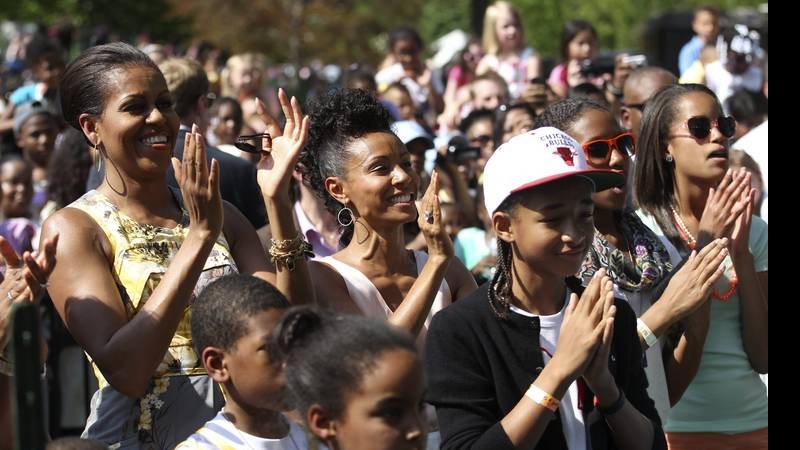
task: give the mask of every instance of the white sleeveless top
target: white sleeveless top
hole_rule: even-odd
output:
[[[378,319],[385,320],[393,313],[379,291],[368,277],[359,270],[330,256],[318,259],[317,261],[324,263],[336,270],[344,280],[351,298],[365,316]],[[417,346],[421,349],[429,325],[434,314],[452,303],[452,295],[447,281],[443,279],[424,324],[417,338]],[[428,259],[427,253],[415,250],[414,254],[418,276]]]

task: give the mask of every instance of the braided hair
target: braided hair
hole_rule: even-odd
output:
[[[497,269],[489,285],[488,294],[488,298],[491,309],[498,318],[505,319],[509,318],[510,308],[512,301],[512,261],[513,251],[510,243],[498,238],[497,241]],[[511,195],[502,202],[497,211],[513,214],[513,210],[522,201],[522,196],[518,193]]]
[[[610,113],[610,109],[606,106],[594,100],[583,97],[571,97],[554,103],[550,105],[536,118],[534,128],[549,127],[554,127],[568,133],[572,130],[576,123],[582,116],[585,111],[591,109]]]
[[[369,133],[378,132],[391,133],[389,113],[371,92],[359,89],[334,89],[310,101],[308,114],[311,122],[307,142],[299,158],[298,167],[303,176],[303,180],[324,202],[326,209],[338,218],[346,206],[337,201],[325,188],[325,179],[332,176],[346,177],[346,162],[350,159],[349,148],[353,142]],[[344,226],[340,241],[341,246],[348,245],[353,236],[354,226],[352,220],[349,226]]]
[[[500,318],[506,319],[510,312],[513,275],[512,274],[512,251],[511,244],[498,238],[497,243],[497,269],[489,286],[488,296],[490,305],[495,315]],[[583,111],[587,109],[596,109],[608,112],[608,108],[598,102],[584,98],[568,98],[551,105],[536,118],[535,128],[550,126],[563,130],[569,130],[580,117]],[[521,202],[521,195],[517,193],[510,196],[498,207],[497,211],[512,213],[514,208]]]

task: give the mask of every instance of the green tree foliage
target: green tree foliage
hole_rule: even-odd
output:
[[[529,42],[546,57],[554,58],[560,60],[560,38],[563,25],[566,21],[579,18],[590,21],[598,31],[598,48],[617,49],[644,50],[642,37],[647,20],[669,11],[690,11],[701,5],[714,5],[724,11],[741,6],[757,6],[765,0],[583,0],[510,0],[521,11],[526,32]]]
[[[690,11],[699,6],[710,4],[718,7],[723,11],[742,6],[756,6],[766,2],[763,0],[510,0],[521,12],[528,42],[545,57],[560,60],[560,38],[563,25],[566,21],[573,19],[582,19],[590,21],[598,31],[598,44],[600,49],[628,49],[636,51],[643,51],[643,34],[646,21],[669,11]],[[469,12],[470,4],[477,0],[428,0],[423,8],[423,13],[418,22],[420,30],[426,41],[430,41],[454,29],[459,28],[469,33],[473,32],[470,21]]]
[[[68,21],[80,26],[105,25],[123,36],[132,36],[141,32],[148,32],[154,41],[187,41],[191,38],[203,39],[233,52],[260,51],[274,61],[308,61],[314,59],[335,63],[366,62],[376,66],[386,53],[386,32],[395,26],[410,25],[417,27],[427,43],[456,28],[472,33],[471,10],[480,0],[145,0],[0,0],[0,19],[35,21],[47,25]],[[643,50],[643,33],[646,20],[668,11],[688,11],[702,4],[713,4],[725,10],[740,6],[756,6],[765,0],[510,0],[521,11],[528,41],[546,58],[560,59],[559,48],[561,30],[566,20],[580,18],[591,21],[598,30],[600,48]]]
[[[271,61],[306,61],[318,59],[328,63],[341,63],[364,62],[374,65],[378,64],[386,54],[385,33],[391,28],[401,25],[416,25],[419,21],[425,0],[405,0],[401,2],[389,0],[304,0],[172,0],[179,13],[193,15],[193,35],[228,49],[233,52],[254,51],[264,53]]]
[[[175,41],[187,38],[188,19],[174,14],[168,0],[26,0],[0,0],[0,19],[35,22],[45,25],[52,25],[62,23],[71,23],[78,26],[87,27],[102,25],[122,36],[133,36],[139,33],[147,33],[156,41]]]

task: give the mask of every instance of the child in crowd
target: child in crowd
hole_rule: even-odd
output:
[[[226,401],[223,409],[211,420],[185,441],[177,446],[176,450],[248,448],[267,450],[305,450],[307,446],[305,434],[301,428],[287,419],[282,412],[290,409],[285,402],[283,377],[281,367],[268,343],[275,328],[289,304],[283,295],[269,283],[248,275],[235,274],[218,279],[207,287],[193,304],[191,327],[194,347],[210,377],[220,386]]]
[[[483,109],[494,110],[498,107],[509,102],[509,88],[507,83],[501,76],[494,72],[487,72],[476,78],[470,85],[471,105],[473,110]]]
[[[709,6],[703,6],[695,9],[692,25],[695,36],[681,48],[679,55],[679,74],[682,78],[697,60],[699,60],[704,47],[715,44],[719,30],[719,20],[720,12],[717,8]],[[682,79],[681,83],[685,83]]]
[[[646,391],[647,381],[642,365],[642,351],[635,329],[636,317],[626,302],[613,299],[613,286],[601,269],[584,290],[573,276],[578,270],[592,238],[594,224],[591,193],[624,184],[625,177],[614,172],[588,168],[579,144],[558,129],[545,127],[518,136],[501,146],[487,163],[484,175],[485,204],[498,240],[498,269],[491,282],[437,314],[429,328],[425,351],[425,363],[430,383],[427,400],[436,407],[444,449],[529,449],[538,448],[601,449],[649,449],[666,447],[658,415]]]
[[[21,148],[23,157],[30,165],[32,169],[33,191],[33,197],[31,207],[31,217],[35,220],[39,218],[39,213],[47,200],[48,163],[53,152],[60,127],[58,119],[46,103],[38,101],[33,101],[17,106],[14,115],[14,133],[17,145]]]
[[[561,98],[566,97],[570,88],[589,81],[602,85],[602,80],[595,77],[591,79],[581,73],[581,62],[594,58],[597,48],[597,32],[592,24],[583,20],[572,20],[565,23],[562,33],[560,47],[562,62],[551,71],[548,82],[552,90]]]
[[[380,93],[393,83],[400,82],[408,89],[417,111],[421,115],[434,117],[444,111],[444,102],[442,97],[444,87],[439,70],[433,70],[420,58],[423,50],[423,42],[417,31],[410,27],[399,27],[389,32],[389,48],[392,58],[395,62],[377,73],[376,80]]]
[[[486,54],[479,64],[476,72],[480,75],[490,71],[498,73],[508,84],[511,99],[519,98],[528,81],[539,76],[540,68],[540,62],[539,57],[533,48],[527,45],[519,11],[510,3],[506,1],[497,1],[486,9],[483,32],[483,46]]]
[[[30,209],[33,190],[31,166],[27,161],[16,155],[10,155],[0,159],[0,190],[2,194],[0,198],[0,209],[3,215],[3,219],[0,223],[0,235],[7,239],[18,254],[33,250],[33,238],[36,233],[36,224],[30,220]]]
[[[765,388],[758,375],[768,373],[768,227],[764,221],[754,215],[754,193],[750,183],[751,175],[744,171],[730,171],[728,140],[735,134],[734,118],[724,116],[718,97],[706,86],[694,84],[672,85],[660,91],[648,101],[642,118],[634,178],[634,194],[642,221],[660,237],[674,263],[707,245],[712,239],[726,237],[729,242],[729,254],[724,261],[725,271],[713,288],[710,300],[701,320],[696,321],[692,335],[675,344],[686,347],[685,352],[701,352],[694,377],[684,381],[685,392],[671,410],[665,428],[671,449],[728,448],[768,449],[768,400]]]
[[[417,120],[417,109],[411,96],[410,92],[406,86],[399,82],[395,82],[388,86],[382,95],[383,100],[390,102],[394,105],[399,115],[396,119],[399,120]]]
[[[291,309],[283,318],[273,334],[273,341],[283,361],[285,378],[289,397],[312,433],[330,448],[338,450],[421,450],[426,448],[426,423],[422,407],[426,384],[421,360],[411,336],[407,333],[376,319],[350,315],[341,316],[307,307]]]

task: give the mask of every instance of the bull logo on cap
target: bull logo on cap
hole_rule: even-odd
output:
[[[572,149],[568,147],[557,147],[555,152],[552,153],[560,156],[568,166],[574,166],[574,162],[573,159],[574,155]]]

